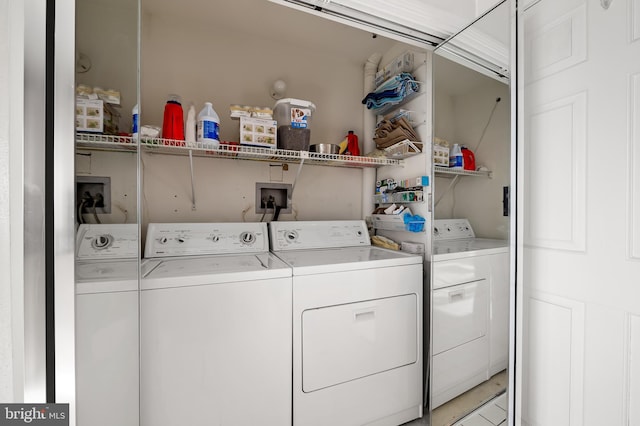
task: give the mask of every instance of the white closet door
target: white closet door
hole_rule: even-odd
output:
[[[522,375],[520,385],[522,410],[518,419],[525,425],[640,425],[640,290],[640,0],[613,0],[607,10],[598,0],[543,0],[539,2],[524,2],[530,6],[524,13],[524,78],[519,81],[520,94],[525,95],[519,139],[519,192],[521,199],[519,225],[524,244],[519,266],[522,276],[522,313],[518,345]]]

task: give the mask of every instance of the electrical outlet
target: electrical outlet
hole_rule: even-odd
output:
[[[508,186],[504,186],[503,189],[503,202],[502,200],[503,206],[503,216],[509,216],[510,199],[509,188]]]
[[[288,201],[291,197],[292,189],[292,184],[268,183],[256,183],[256,193],[255,212],[258,214],[269,212],[274,212],[276,206],[280,208],[280,213],[286,214],[291,213],[291,207],[288,203]]]
[[[95,207],[95,213],[102,214],[107,214],[111,213],[111,196],[110,177],[80,176],[76,176],[76,208],[81,209],[81,213],[93,213]]]

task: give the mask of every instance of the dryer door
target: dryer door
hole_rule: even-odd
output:
[[[302,314],[302,388],[305,393],[314,391],[417,362],[418,358],[418,302],[416,294],[403,295],[360,302],[305,310]]]

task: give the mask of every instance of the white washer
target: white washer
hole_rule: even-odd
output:
[[[270,222],[270,238],[273,252],[293,268],[293,424],[297,426],[330,425],[397,425],[422,416],[422,306],[423,262],[421,257],[371,246],[365,221],[322,221],[318,222]]]
[[[138,231],[136,224],[80,224],[76,237],[76,381],[77,425],[110,426],[114,425],[137,426],[139,414],[138,386],[139,380],[138,335]]]
[[[492,375],[508,367],[508,317],[509,299],[508,272],[509,260],[507,240],[476,238],[468,219],[440,219],[434,221],[434,243],[432,271],[433,276],[432,293],[432,344],[433,366],[431,409],[435,408],[486,380]]]
[[[267,223],[188,223],[184,224],[152,224],[148,226],[145,251],[145,264],[149,267],[141,282],[141,424],[150,426],[201,425],[266,425],[279,426],[291,424],[291,269],[269,251]]]

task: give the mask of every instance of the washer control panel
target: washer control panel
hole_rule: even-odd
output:
[[[435,241],[471,238],[475,238],[475,234],[468,219],[436,219],[434,222],[433,236]]]
[[[178,256],[201,255],[234,254],[259,253],[267,252],[269,248],[267,227],[266,223],[153,223],[148,225],[144,258]]]
[[[349,221],[307,221],[285,222],[270,222],[269,227],[271,247],[273,251],[298,250],[302,249],[333,248],[361,246],[367,246],[371,245],[367,228],[365,222],[361,220],[353,220]]]
[[[81,224],[78,228],[76,236],[76,258],[89,260],[110,259],[126,259],[138,257],[138,230],[136,224]]]

